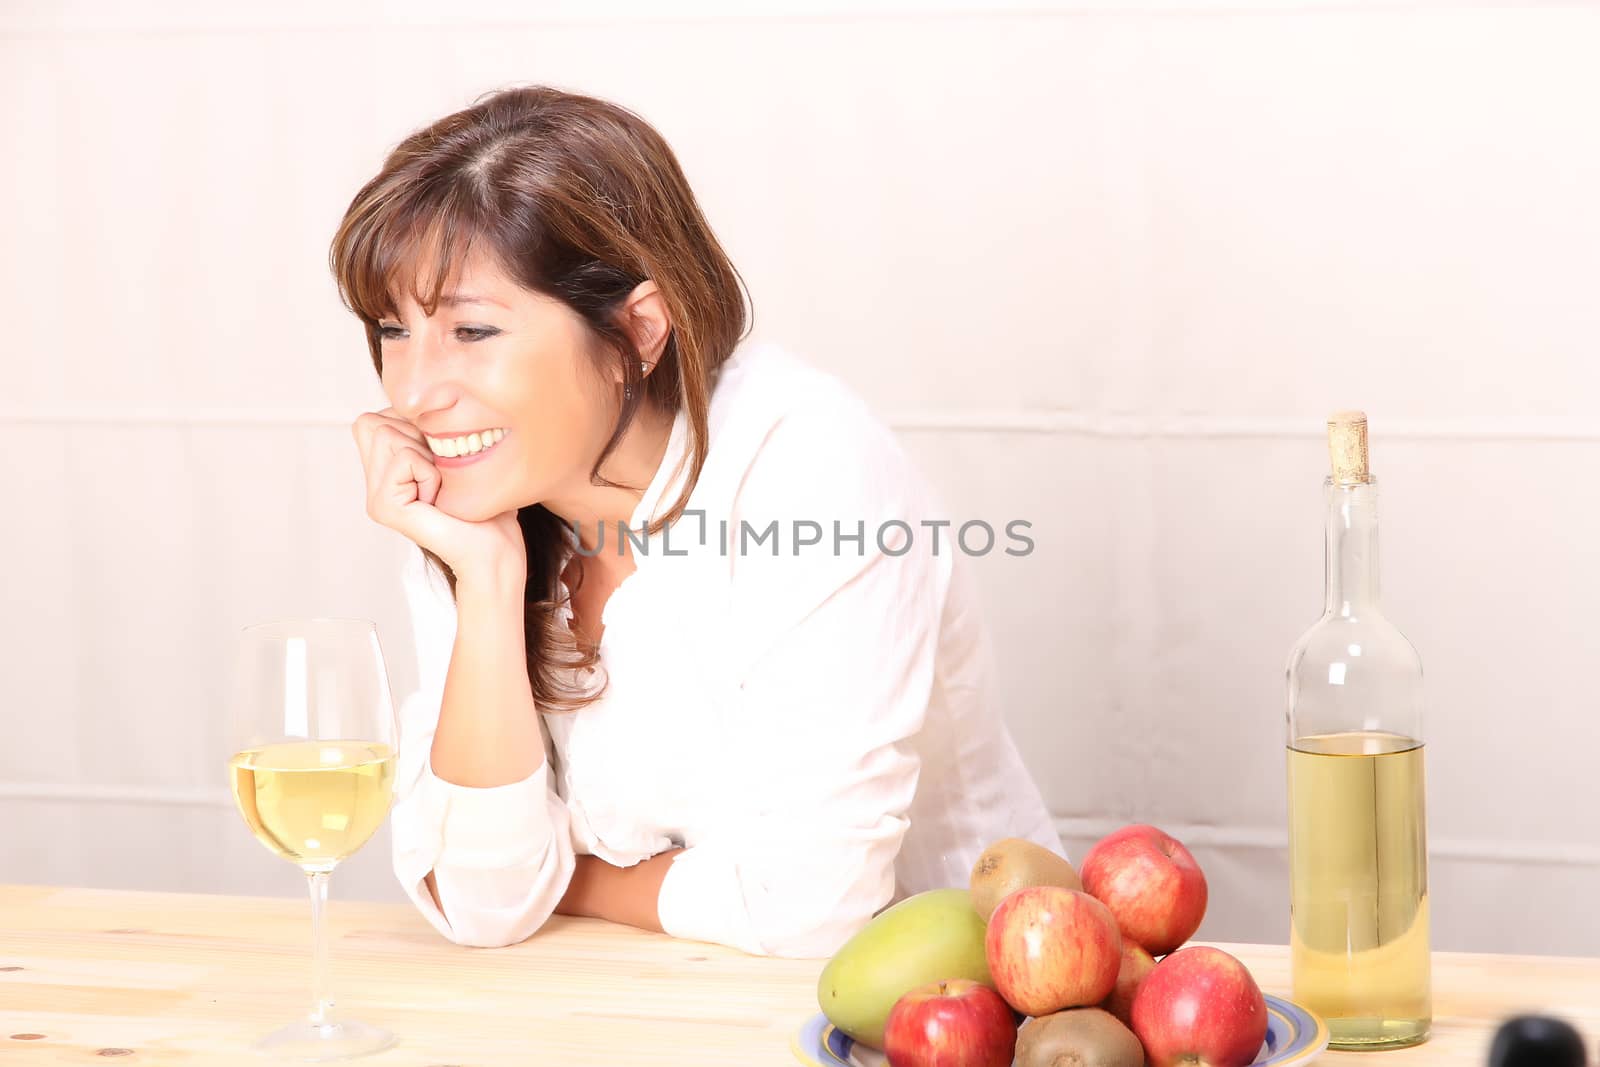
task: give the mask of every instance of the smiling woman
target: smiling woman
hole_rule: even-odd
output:
[[[1060,841],[990,696],[987,633],[960,559],[937,539],[885,538],[882,531],[940,514],[932,494],[890,433],[843,383],[772,344],[749,344],[740,282],[661,136],[633,112],[594,98],[539,87],[504,90],[405,139],[351,203],[329,253],[342,298],[360,320],[390,407],[361,415],[352,428],[366,469],[368,514],[421,546],[404,576],[415,623],[421,690],[403,706],[394,816],[395,871],[412,900],[442,934],[462,944],[503,945],[530,936],[553,911],[593,915],[769,954],[825,956],[893,899],[932,886],[960,884],[987,842],[1018,835],[1060,850]],[[832,545],[799,539],[749,554],[706,531],[783,517],[833,530]]]

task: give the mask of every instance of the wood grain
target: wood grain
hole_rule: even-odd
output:
[[[556,917],[531,940],[503,949],[468,949],[441,939],[408,905],[334,901],[330,907],[334,994],[340,1011],[399,1032],[399,1046],[358,1062],[397,1067],[489,1067],[493,1065],[790,1065],[793,1032],[817,1010],[814,989],[823,962],[754,958],[720,946],[681,941],[598,921]],[[32,886],[0,886],[0,1062],[33,1065],[108,1063],[182,1067],[260,1063],[247,1049],[251,1039],[303,1015],[309,1004],[309,903],[294,899],[147,893]],[[1435,1037],[1419,1048],[1380,1054],[1326,1054],[1319,1063],[1403,1067],[1414,1064],[1483,1066],[1493,1027],[1516,1011],[1550,1011],[1573,1020],[1592,1044],[1600,1030],[1600,960],[1442,954],[1435,954]],[[1266,991],[1288,995],[1288,957],[1283,946],[1222,945],[1247,963]]]

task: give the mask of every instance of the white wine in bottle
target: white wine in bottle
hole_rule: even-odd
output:
[[[267,848],[310,872],[330,870],[357,850],[380,828],[390,809],[396,753],[386,743],[346,740],[308,740],[272,744],[239,752],[230,761],[230,782],[238,809],[253,833]]]
[[[1377,484],[1369,469],[1366,418],[1361,412],[1339,412],[1328,420],[1332,473],[1325,481],[1326,567],[1324,614],[1298,641],[1289,659],[1287,723],[1292,982],[1294,999],[1326,1019],[1333,1049],[1377,1049],[1414,1045],[1427,1039],[1431,1023],[1431,966],[1426,845],[1422,667],[1414,647],[1379,610]]]

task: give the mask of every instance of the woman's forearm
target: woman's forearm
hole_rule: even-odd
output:
[[[662,932],[658,911],[658,902],[662,883],[674,857],[683,849],[673,849],[629,867],[616,867],[590,855],[580,855],[567,891],[555,910],[561,914],[601,918],[655,932]]]
[[[524,582],[514,568],[475,574],[458,574],[456,590],[457,628],[431,753],[432,772],[446,781],[465,786],[494,787],[524,780],[544,763],[544,749],[529,681],[524,640]]]
[[[432,772],[447,781],[466,786],[492,787],[524,780],[544,763],[544,749],[528,678],[524,641],[523,584],[516,573],[483,576],[459,574],[456,587],[457,629],[431,754]],[[658,906],[661,885],[678,848],[628,867],[615,867],[593,856],[580,855],[566,892],[556,909],[557,913],[601,918],[661,933]]]

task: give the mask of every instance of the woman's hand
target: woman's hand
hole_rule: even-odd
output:
[[[361,414],[351,426],[366,474],[367,512],[371,519],[396,531],[444,560],[460,581],[464,575],[496,582],[526,575],[526,551],[515,509],[482,521],[462,520],[434,506],[443,481],[422,432],[388,408]]]

